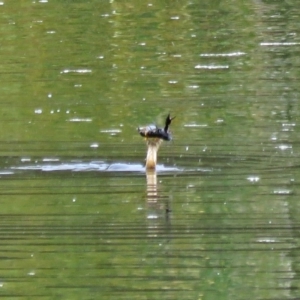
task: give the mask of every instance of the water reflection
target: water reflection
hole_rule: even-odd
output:
[[[147,170],[146,172],[147,188],[147,203],[149,207],[156,207],[160,212],[164,210],[166,217],[167,220],[169,217],[169,215],[171,211],[170,204],[167,198],[162,196],[160,196],[159,191],[157,184],[157,174],[155,170]],[[152,218],[149,216],[148,214],[148,218]]]
[[[147,187],[147,200],[148,204],[157,203],[158,199],[157,182],[157,175],[155,170],[148,170],[146,171]]]
[[[146,170],[146,182],[147,186],[146,190],[147,194],[147,210],[148,236],[157,238],[161,231],[165,232],[166,228],[168,230],[167,236],[169,236],[169,232],[171,224],[170,216],[171,212],[169,197],[166,197],[160,194],[157,182],[157,174],[155,170]]]

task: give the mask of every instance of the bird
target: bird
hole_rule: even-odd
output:
[[[155,170],[157,162],[157,153],[161,144],[163,140],[166,141],[170,141],[172,140],[172,136],[169,130],[169,127],[172,121],[175,117],[170,118],[170,114],[168,114],[167,118],[166,116],[165,124],[164,128],[159,128],[155,125],[152,124],[144,127],[140,127],[139,126],[138,131],[141,136],[145,138],[147,146],[146,166],[146,170]]]

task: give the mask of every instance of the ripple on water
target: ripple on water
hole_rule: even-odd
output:
[[[292,149],[292,146],[290,145],[284,144],[282,144],[275,147],[275,148],[283,151],[288,149]]]
[[[273,194],[280,195],[290,195],[294,192],[292,190],[288,189],[275,189],[273,192]]]
[[[260,177],[258,176],[250,176],[246,178],[248,179],[247,180],[250,182],[254,183],[259,181],[260,179]]]
[[[290,46],[299,45],[300,43],[296,42],[263,42],[259,44],[262,46]]]
[[[185,124],[184,127],[189,127],[193,128],[202,127],[206,127],[209,125],[205,124]]]
[[[66,121],[73,122],[92,122],[92,119],[90,118],[72,118]]]
[[[201,65],[199,64],[194,67],[196,69],[227,69],[230,67],[227,65]]]
[[[122,132],[122,130],[118,129],[104,129],[99,131],[102,133],[106,133],[112,135],[116,135]]]
[[[232,52],[230,53],[204,53],[199,55],[202,57],[233,57],[242,56],[246,54],[247,53],[241,52]]]
[[[66,70],[63,70],[59,73],[63,74],[74,73],[83,74],[90,73],[93,71],[90,69],[64,69]]]

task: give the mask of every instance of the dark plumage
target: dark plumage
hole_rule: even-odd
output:
[[[146,138],[147,145],[148,147],[147,151],[146,164],[146,169],[155,169],[157,161],[157,153],[159,148],[162,141],[163,140],[168,141],[172,140],[172,137],[168,129],[171,123],[171,122],[175,117],[171,118],[169,113],[165,121],[165,127],[163,128],[159,128],[155,125],[149,125],[145,127],[139,128],[138,127],[138,132],[139,132],[141,136]]]
[[[172,137],[168,129],[171,123],[171,121],[176,117],[171,118],[169,113],[166,119],[164,128],[158,128],[157,126],[153,125],[149,125],[145,127],[141,128],[138,128],[140,135],[146,138],[158,138],[163,140],[168,141],[172,140]]]

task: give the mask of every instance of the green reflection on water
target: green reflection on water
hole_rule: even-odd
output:
[[[1,258],[0,294],[3,298],[82,299],[250,299],[293,299],[298,297],[298,189],[298,116],[299,76],[297,3],[257,2],[253,3],[209,1],[198,3],[183,1],[126,2],[116,1],[32,1],[0,5],[1,39],[1,64],[0,177],[1,212],[0,231],[2,243],[0,248]],[[159,154],[160,170],[152,185],[141,170],[145,155],[145,145],[136,131],[137,126],[155,122],[160,126],[169,112],[177,116],[172,126],[174,141],[162,145]],[[174,168],[165,170],[162,165]]]

